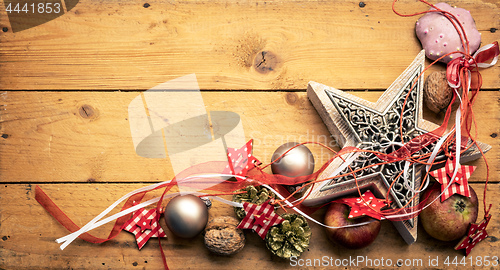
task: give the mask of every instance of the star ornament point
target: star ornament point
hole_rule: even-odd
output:
[[[412,165],[407,169],[408,177],[401,177],[399,173],[405,169],[405,160],[381,160],[374,152],[389,154],[395,153],[394,157],[405,150],[410,150],[415,155],[421,155],[431,153],[433,145],[432,141],[428,141],[429,136],[420,136],[434,130],[439,126],[423,118],[423,73],[425,62],[425,52],[421,51],[408,67],[384,92],[376,102],[370,102],[362,98],[334,88],[315,82],[310,82],[307,91],[308,97],[332,135],[343,148],[352,147],[374,151],[357,153],[349,152],[334,160],[330,164],[317,179],[330,179],[338,175],[345,175],[350,173],[351,169],[347,167],[343,160],[353,160],[350,165],[352,169],[366,168],[348,176],[340,177],[315,185],[309,196],[303,203],[308,206],[319,205],[343,196],[358,192],[358,188],[362,190],[370,190],[384,196],[389,193],[389,199],[394,202],[392,208],[415,207],[419,202],[418,194],[413,193],[420,188],[421,166]],[[417,216],[410,219],[393,223],[407,243],[411,244],[416,241],[417,233]],[[462,154],[461,163],[479,158],[482,153],[472,146],[468,152]],[[490,146],[480,143],[483,152],[489,150]],[[380,164],[376,166],[368,166],[373,164]]]
[[[470,190],[468,183],[468,180],[476,168],[476,166],[460,165],[454,178],[452,179],[455,168],[455,163],[452,159],[448,159],[444,167],[430,172],[429,174],[435,178],[441,185],[441,202],[443,202],[454,194],[459,194],[466,197],[471,197]]]
[[[468,256],[474,247],[481,241],[488,237],[488,233],[486,232],[486,228],[491,218],[491,215],[487,215],[480,223],[471,224],[467,235],[455,246],[455,250],[465,249],[466,256]]]
[[[271,227],[281,223],[285,220],[274,212],[274,207],[267,202],[260,205],[250,204],[252,203],[243,202],[243,207],[246,213],[246,215],[237,227],[241,229],[251,229],[255,231],[263,240]]]
[[[384,216],[380,212],[382,209],[388,206],[386,200],[376,198],[374,194],[369,190],[363,193],[361,197],[355,198],[342,198],[336,201],[337,202],[342,203],[347,205],[351,208],[348,218],[355,218],[359,217],[368,216],[380,220]]]
[[[248,171],[252,169],[258,165],[260,165],[260,161],[252,155],[253,145],[253,140],[249,140],[247,143],[240,148],[227,148],[227,152],[228,164],[222,173],[230,173],[234,175],[245,176]]]
[[[157,221],[157,215],[159,215],[156,209],[152,209],[148,210],[141,208],[135,212],[131,219],[130,219],[122,226],[123,230],[130,232],[135,235],[135,236],[139,250],[144,246],[151,237],[166,237],[165,233]]]

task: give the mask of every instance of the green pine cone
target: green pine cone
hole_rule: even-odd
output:
[[[279,257],[287,259],[293,256],[298,257],[308,248],[311,234],[311,230],[306,220],[303,216],[296,214],[283,214],[281,217],[286,220],[280,224],[272,227],[268,232],[265,239],[266,245],[271,252]]]
[[[260,186],[255,187],[251,185],[241,190],[247,191],[246,193],[238,194],[233,195],[233,202],[246,202],[259,205],[265,202],[271,198],[275,199],[275,194],[264,187]],[[246,214],[243,208],[239,207],[234,207],[236,215],[239,219],[243,219]]]

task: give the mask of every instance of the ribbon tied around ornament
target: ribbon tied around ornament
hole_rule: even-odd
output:
[[[470,71],[476,68],[488,68],[493,66],[497,63],[500,52],[498,42],[496,41],[492,43],[482,47],[476,51],[476,53],[469,59],[462,57],[454,59],[448,63],[447,68],[447,78],[449,86],[456,89],[461,86],[461,75],[463,71]],[[478,76],[480,76],[478,72]],[[491,61],[488,63],[486,62]]]

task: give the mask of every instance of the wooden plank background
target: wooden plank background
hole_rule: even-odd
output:
[[[2,139],[0,173],[3,180],[10,182],[152,182],[170,180],[174,175],[169,160],[163,159],[149,159],[138,156],[135,152],[131,139],[128,110],[129,104],[140,92],[20,92],[3,92],[4,110],[2,117]],[[282,144],[289,141],[318,141],[331,146],[336,146],[335,140],[328,135],[328,131],[304,92],[209,92],[202,93],[207,112],[225,110],[238,113],[241,117],[247,139],[253,138],[255,145],[254,155],[264,162],[270,162],[274,150]],[[475,111],[480,129],[478,140],[494,146],[487,154],[492,176],[498,176],[500,167],[499,114],[498,91],[485,91],[478,96],[477,103],[485,109]],[[332,155],[325,148],[310,146],[315,151],[317,164],[324,164]],[[478,160],[472,164],[479,166],[471,181],[484,181],[485,166],[483,161]],[[368,91],[355,93],[368,100],[376,100],[382,92]],[[439,123],[440,118],[431,112],[426,114],[427,118]],[[80,112],[83,106],[92,108],[92,116]]]
[[[93,244],[77,239],[62,252],[53,240],[68,234],[33,198],[34,184],[0,185],[0,202],[2,206],[0,234],[0,261],[2,269],[163,269],[157,239],[151,239],[139,252],[132,234],[123,232],[109,242],[101,244]],[[393,262],[393,267],[380,267],[391,269],[427,269],[429,258],[439,258],[440,262],[438,269],[446,268],[443,263],[446,257],[462,259],[462,253],[453,250],[454,243],[436,241],[425,233],[420,225],[418,241],[412,245],[407,245],[390,222],[383,221],[380,233],[372,245],[360,250],[348,250],[330,243],[323,228],[315,224],[311,224],[312,236],[310,248],[299,258],[308,259],[320,259],[325,256],[335,259],[348,259],[360,256],[374,260],[384,258]],[[272,254],[266,249],[265,244],[255,233],[246,232],[246,245],[242,251],[229,257],[212,255],[204,246],[202,237],[198,236],[189,241],[177,238],[167,231],[167,240],[162,241],[170,269],[290,269],[290,261],[280,259]],[[77,185],[57,184],[44,184],[40,186],[77,223],[84,224],[96,216],[109,205],[129,191],[144,186],[139,184],[113,184],[81,184]],[[495,237],[490,237],[477,246],[470,255],[475,260],[477,256],[496,256],[499,250],[498,231],[500,227],[499,218],[494,218],[488,228],[488,232]],[[210,216],[233,214],[233,208],[215,201],[210,211]],[[499,215],[499,198],[490,194],[498,194],[498,185],[491,185],[488,190],[490,195],[489,201],[495,205],[491,213],[496,217]],[[398,259],[422,260],[421,267],[394,267]],[[113,226],[108,224],[92,232],[97,236],[106,237]],[[321,220],[325,209],[321,209],[312,216]],[[484,189],[484,184],[471,184],[473,188],[477,191]],[[348,267],[348,269],[366,269],[361,262],[358,267]],[[330,269],[335,267],[321,267],[317,265],[309,269]],[[478,197],[482,199],[482,193],[478,191]],[[454,265],[449,269],[457,269]]]
[[[191,73],[196,73],[201,89],[305,89],[308,81],[312,80],[341,89],[385,89],[406,68],[421,49],[419,42],[414,33],[414,24],[417,18],[402,18],[392,13],[390,0],[364,1],[365,5],[362,9],[357,1],[346,0],[334,1],[144,1],[125,0],[101,1],[83,0],[67,14],[35,28],[16,33],[1,32],[0,67],[2,89],[31,90],[58,90],[75,89],[79,90],[128,89],[144,90],[163,82]],[[484,45],[500,39],[500,22],[497,1],[458,0],[450,3],[472,11]],[[483,71],[485,88],[496,88],[500,83],[499,66]],[[406,13],[427,10],[425,6],[412,0],[406,0],[396,3],[399,11]],[[267,63],[259,67],[262,52],[266,52]],[[9,26],[4,12],[1,17],[2,26]]]
[[[121,196],[132,190],[148,184],[171,179],[174,175],[168,160],[141,158],[135,154],[130,134],[127,105],[142,92],[159,84],[191,73],[196,73],[207,111],[226,110],[238,113],[241,117],[246,137],[255,141],[255,156],[268,163],[274,150],[286,141],[318,141],[338,148],[306,96],[307,82],[312,80],[351,92],[374,102],[422,49],[414,33],[415,18],[402,18],[392,13],[390,0],[356,1],[346,0],[324,1],[225,1],[185,0],[181,1],[83,0],[65,15],[37,27],[13,33],[4,6],[4,0],[0,1],[0,113],[0,269],[160,269],[162,265],[157,242],[152,240],[139,252],[132,234],[124,232],[111,242],[97,245],[78,240],[62,252],[54,240],[68,233],[34,199],[34,186],[38,183],[77,224],[83,225]],[[490,169],[490,182],[488,186],[488,202],[493,204],[493,219],[488,229],[491,236],[480,244],[471,255],[475,260],[481,256],[499,256],[500,166],[500,65],[482,71],[484,86],[475,106],[479,140],[492,145],[493,149],[486,154]],[[383,222],[382,231],[374,244],[362,250],[349,251],[329,243],[322,228],[312,224],[313,237],[310,249],[302,257],[316,260],[324,256],[342,259],[359,256],[375,259],[422,259],[425,267],[429,258],[440,258],[439,268],[446,268],[442,261],[448,256],[461,258],[462,253],[453,250],[454,243],[434,241],[419,227],[419,241],[408,247],[389,222]],[[191,241],[176,238],[167,231],[168,240],[162,242],[172,269],[198,268],[213,269],[289,268],[291,263],[273,256],[255,234],[247,233],[247,246],[237,255],[226,257],[214,256],[204,247],[200,236]],[[482,35],[483,45],[500,39],[500,3],[496,0],[455,0],[448,3],[470,10]],[[487,168],[482,160],[470,163],[479,167],[469,180],[481,199]],[[425,6],[413,0],[401,0],[395,6],[404,13],[426,10]],[[230,207],[215,202],[210,215],[234,215]],[[327,160],[331,153],[312,146],[318,165]],[[440,123],[442,116],[426,111],[425,118]],[[105,236],[111,227],[96,229],[96,235]],[[323,208],[313,215],[320,221],[325,213]],[[429,71],[443,70],[445,66],[438,64]]]

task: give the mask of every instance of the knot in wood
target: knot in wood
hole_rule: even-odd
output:
[[[256,71],[260,73],[265,74],[275,70],[279,62],[277,56],[273,53],[269,51],[261,51],[255,56],[254,63],[253,65]]]
[[[295,104],[298,100],[299,98],[297,94],[293,92],[288,92],[290,93],[287,93],[285,97],[286,101],[289,105],[291,105]]]
[[[95,109],[91,106],[87,104],[85,104],[79,107],[79,113],[82,118],[87,119],[93,119],[97,117],[97,115]]]

